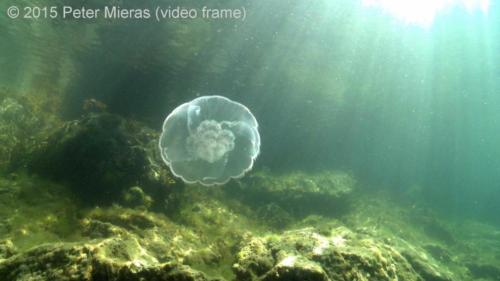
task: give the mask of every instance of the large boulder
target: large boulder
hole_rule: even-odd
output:
[[[236,197],[240,200],[257,208],[264,219],[274,221],[278,220],[274,214],[280,213],[280,219],[285,218],[287,213],[296,217],[300,217],[311,214],[315,214],[338,215],[348,209],[349,205],[349,196],[355,189],[356,181],[353,176],[346,172],[340,171],[325,171],[314,173],[294,172],[281,175],[274,175],[264,171],[260,171],[250,175],[239,182],[233,182],[227,186],[227,193]],[[281,221],[275,223],[279,225],[285,224]]]
[[[287,231],[280,235],[250,236],[242,242],[237,258],[233,268],[238,280],[242,281],[265,280],[296,280],[319,281],[332,280],[341,281],[364,280],[389,280],[412,281],[437,280],[442,281],[453,280],[445,273],[441,272],[432,265],[431,261],[420,259],[415,250],[405,249],[405,254],[401,253],[399,248],[369,236],[355,233],[344,227],[331,228],[330,233],[319,233],[313,227]],[[412,253],[412,260],[406,259],[408,253]]]
[[[7,97],[0,100],[0,168],[5,169],[12,170],[22,165],[23,159],[22,155],[26,155],[27,150],[30,150],[33,146],[34,140],[41,129],[42,125],[42,121],[31,110],[29,106],[17,99]]]
[[[153,186],[157,187],[170,184],[168,173],[158,161],[156,145],[158,136],[156,132],[141,125],[125,119],[117,115],[106,113],[90,113],[83,118],[65,123],[48,138],[42,148],[38,150],[30,164],[30,168],[37,173],[60,181],[67,182],[76,192],[89,201],[109,201],[119,198],[120,194],[132,187],[139,185],[147,187]]]
[[[79,242],[61,242],[41,244],[24,251],[16,251],[9,241],[0,242],[0,280],[7,281],[49,280],[68,281],[137,281],[142,280],[173,281],[183,280],[190,281],[223,280],[219,278],[211,278],[197,269],[209,261],[216,264],[218,255],[195,233],[170,221],[163,216],[138,210],[128,209],[115,206],[107,209],[96,208],[85,214],[78,227],[79,237]]]
[[[206,281],[211,280],[202,273],[182,264],[173,262],[159,263],[152,257],[145,254],[141,255],[141,249],[135,240],[119,239],[110,239],[97,243],[90,243],[85,245],[71,244],[51,244],[37,247],[31,250],[3,261],[0,265],[0,277],[5,281],[51,280],[66,281],[134,281],[145,280],[168,281],[182,280],[191,281]]]

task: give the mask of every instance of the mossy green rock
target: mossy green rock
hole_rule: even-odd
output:
[[[414,259],[410,261],[402,255],[400,249],[369,236],[357,234],[344,227],[332,228],[328,235],[320,234],[313,228],[306,228],[288,231],[280,235],[268,235],[260,237],[249,237],[242,243],[237,258],[237,262],[233,267],[238,279],[243,281],[264,280],[304,280],[313,281],[336,280],[342,281],[361,280],[388,280],[411,281],[437,280],[442,281],[453,280],[445,274],[440,272],[429,264],[422,262],[417,265]],[[408,253],[414,251],[410,249],[403,249]]]
[[[272,204],[279,207],[293,215],[300,216],[315,213],[319,213],[331,215],[337,215],[348,209],[349,203],[348,197],[354,190],[356,183],[355,179],[348,173],[340,171],[324,171],[315,173],[308,174],[301,172],[295,172],[278,176],[272,175],[266,172],[258,172],[249,176],[238,183],[233,183],[228,186],[227,192],[234,195],[241,200],[255,206],[260,207]]]
[[[166,182],[162,180],[161,175],[164,170],[156,164],[155,156],[156,148],[157,134],[153,131],[143,126],[129,121],[117,115],[106,113],[91,113],[80,119],[66,122],[48,138],[45,145],[38,150],[30,165],[31,170],[43,176],[68,183],[81,197],[88,201],[108,202],[119,198],[124,190],[138,184],[155,189],[161,188]]]
[[[1,253],[5,259],[0,259],[0,280],[60,280],[64,281],[137,280],[201,280],[220,280],[207,277],[205,274],[194,269],[206,262],[206,256],[217,256],[194,232],[171,222],[165,217],[154,214],[132,209],[126,209],[116,206],[107,209],[96,208],[86,214],[80,225],[81,238],[79,242],[53,243],[43,244],[22,252],[17,252],[7,243],[0,244],[0,249],[5,248]]]
[[[151,280],[163,281],[186,280],[195,281],[216,280],[208,278],[202,273],[187,266],[175,263],[164,263],[160,264],[151,257],[140,255],[140,250],[133,240],[115,238],[95,243],[90,243],[85,245],[71,244],[53,244],[37,247],[32,250],[8,259],[0,264],[0,275],[4,281],[52,280],[65,281],[97,281],[101,280],[112,281],[128,281]]]
[[[31,112],[29,107],[16,99],[8,97],[0,100],[0,168],[6,168],[10,170],[21,165],[20,162],[23,162],[25,155],[31,150],[36,134],[41,130],[42,124],[41,120],[36,115]]]

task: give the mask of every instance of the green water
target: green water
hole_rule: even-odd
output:
[[[93,99],[107,112],[140,122],[158,132],[166,115],[180,104],[204,95],[222,95],[246,105],[258,120],[262,144],[259,157],[253,169],[278,175],[293,172],[313,173],[326,170],[342,170],[354,175],[363,193],[380,191],[410,197],[406,207],[424,206],[449,220],[460,221],[470,220],[500,226],[500,42],[500,3],[491,0],[487,13],[479,9],[467,10],[460,4],[437,12],[431,23],[406,22],[380,7],[363,5],[361,1],[234,1],[86,1],[81,5],[73,1],[23,0],[0,2],[0,98],[13,97],[31,104],[46,126],[80,118],[88,113],[84,102]],[[200,10],[205,6],[245,10],[245,19],[173,19],[157,21],[153,19],[63,19],[60,8],[65,5],[102,9],[106,5],[154,10],[156,6],[169,7],[183,6]],[[57,7],[59,15],[53,19],[10,19],[5,11],[12,6]],[[3,174],[24,173],[26,166],[9,164],[10,153],[2,160]],[[15,133],[4,125],[4,147],[10,144],[8,135]],[[20,130],[18,137],[27,140],[32,132]]]
[[[59,96],[63,104],[58,108],[65,118],[80,116],[82,99],[95,98],[106,103],[111,111],[136,118],[157,129],[165,115],[178,104],[200,95],[221,94],[242,102],[254,111],[262,127],[263,146],[259,166],[283,169],[309,169],[329,167],[351,169],[369,182],[403,189],[415,184],[429,188],[430,199],[450,210],[476,212],[495,218],[500,173],[499,126],[496,113],[499,106],[499,34],[498,3],[492,2],[486,15],[479,11],[469,12],[459,6],[439,12],[430,27],[405,23],[376,7],[366,7],[355,1],[322,1],[313,5],[291,1],[269,1],[259,4],[241,1],[209,2],[210,6],[245,7],[248,13],[246,20],[171,20],[160,23],[150,20],[83,20],[41,19],[37,20],[1,18],[2,52],[0,75],[2,85],[19,94],[42,93]],[[189,1],[181,4],[199,9],[201,4]],[[161,5],[174,7],[178,2],[157,1]],[[104,3],[90,1],[88,7],[102,7]],[[121,6],[136,8],[132,1]],[[2,2],[3,11],[12,3]],[[19,1],[20,6],[33,2]],[[138,7],[155,7],[153,3]],[[61,6],[66,2],[60,1],[53,4]],[[43,1],[35,1],[39,5],[48,4]]]

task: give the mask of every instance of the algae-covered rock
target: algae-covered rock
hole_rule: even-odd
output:
[[[146,196],[137,185],[124,192],[129,208],[115,204],[91,208],[77,205],[62,185],[50,183],[43,179],[17,174],[8,179],[0,178],[0,280],[88,280],[92,281],[125,280],[234,280],[240,281],[275,280],[337,280],[440,281],[463,280],[495,280],[498,272],[494,256],[497,235],[492,227],[486,231],[491,239],[477,238],[475,244],[448,244],[430,234],[418,225],[411,229],[406,223],[413,220],[396,219],[403,214],[393,203],[387,210],[380,205],[364,203],[376,209],[351,209],[358,215],[335,217],[310,215],[299,221],[290,216],[281,202],[255,209],[229,195],[227,188],[208,188],[201,186],[187,186],[178,193],[176,213],[163,213],[144,206]],[[287,226],[279,229],[263,224],[261,218],[271,221],[288,220]],[[385,209],[387,218],[374,220],[357,220],[359,215],[381,217]],[[482,254],[491,247],[490,256]],[[441,222],[445,228],[452,229],[449,224]],[[394,223],[401,231],[391,229]],[[457,243],[461,241],[459,235],[455,234]],[[274,211],[276,218],[268,217]]]
[[[75,226],[77,222],[78,205],[73,202],[68,198],[70,194],[64,186],[52,183],[42,179],[21,173],[21,174],[12,175],[8,178],[0,178],[0,240],[4,239],[13,243],[15,247],[21,251],[43,243],[72,240],[72,236],[75,232]]]
[[[439,268],[436,265],[429,261],[429,259],[420,253],[413,251],[403,251],[402,254],[408,261],[414,269],[424,280],[429,281],[450,281],[453,279],[443,272],[440,272]]]
[[[270,235],[259,237],[250,237],[243,242],[237,257],[237,262],[233,268],[239,280],[308,280],[312,281],[335,280],[398,280],[402,281],[445,280],[452,280],[444,274],[424,263],[419,264],[419,268],[415,268],[414,261],[408,261],[397,248],[371,237],[355,233],[344,227],[332,228],[328,235],[319,234],[312,227],[284,232],[282,235]]]
[[[279,205],[275,203],[270,203],[263,206],[257,207],[257,217],[268,224],[270,226],[277,229],[283,229],[294,222],[292,215]]]
[[[82,223],[85,235],[95,238],[113,239],[118,239],[117,250],[124,248],[120,243],[126,240],[129,245],[126,251],[119,255],[124,262],[137,260],[139,254],[156,266],[168,262],[173,262],[191,267],[195,269],[215,268],[210,273],[217,275],[221,274],[217,269],[221,267],[222,258],[225,254],[225,247],[218,246],[202,234],[175,223],[163,215],[137,209],[131,209],[114,206],[110,208],[95,208],[86,215]]]
[[[424,245],[424,249],[429,253],[437,260],[444,262],[451,262],[452,260],[451,254],[449,253],[447,249],[443,247],[438,244],[426,244],[428,245]]]
[[[0,241],[0,260],[13,256],[17,251],[16,247],[14,245],[11,240],[2,240],[4,241]]]
[[[44,147],[40,149],[30,165],[32,170],[42,175],[61,181],[68,182],[72,188],[86,200],[99,201],[119,200],[121,192],[139,183],[156,190],[164,184],[168,184],[162,177],[163,171],[155,163],[152,143],[157,141],[157,133],[145,127],[128,121],[117,115],[106,113],[91,113],[81,119],[67,122],[58,130],[49,137]]]
[[[84,245],[70,244],[54,244],[38,247],[19,255],[14,256],[0,263],[0,277],[6,281],[50,280],[67,281],[132,281],[149,280],[168,281],[185,280],[196,281],[215,280],[207,277],[202,273],[184,265],[173,262],[169,263],[158,263],[154,258],[142,253],[137,243],[133,240],[115,238],[96,243],[89,243]]]
[[[96,281],[121,280],[222,280],[209,277],[196,269],[210,266],[219,267],[218,261],[219,253],[202,239],[195,232],[174,223],[164,216],[137,209],[128,209],[117,206],[107,208],[95,208],[85,213],[79,225],[73,226],[81,231],[78,242],[56,242],[39,245],[24,251],[17,251],[10,242],[0,243],[0,280],[92,280]]]
[[[266,172],[259,172],[251,175],[238,184],[233,184],[227,188],[227,192],[248,203],[260,207],[272,204],[273,208],[277,206],[291,214],[300,216],[313,213],[337,214],[345,210],[348,206],[348,196],[354,189],[356,182],[354,178],[349,174],[341,171],[324,171],[322,172],[309,174],[301,172],[297,172],[276,176]]]
[[[311,261],[303,257],[289,256],[279,262],[272,270],[264,275],[261,279],[264,281],[283,280],[281,281],[293,280],[316,281],[328,281],[330,280],[327,274],[319,264]]]
[[[127,190],[122,194],[122,204],[129,207],[147,209],[151,207],[153,200],[149,195],[145,194],[141,187],[137,186],[133,186]]]
[[[233,269],[238,279],[243,281],[248,280],[255,280],[272,269],[275,263],[271,250],[268,246],[267,239],[260,237],[253,237],[249,235],[242,243],[241,247],[237,255],[237,263],[233,265]]]
[[[50,244],[48,245],[40,246],[24,253],[16,255],[0,263],[0,278],[5,281],[52,280],[59,280],[63,281],[76,280],[91,280],[91,262],[92,248],[88,246],[81,246],[65,244]]]
[[[19,155],[20,152],[26,153],[26,150],[30,150],[34,137],[40,129],[41,122],[38,117],[33,114],[28,107],[16,99],[8,97],[9,98],[0,99],[0,168],[11,168],[19,165],[12,163],[13,161],[20,162]]]
[[[471,275],[475,278],[483,278],[486,280],[500,280],[500,267],[494,265],[488,264],[474,263],[470,263],[466,265]]]

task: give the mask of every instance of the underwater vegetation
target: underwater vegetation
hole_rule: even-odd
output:
[[[16,154],[13,161],[21,162],[16,158],[20,157],[28,171],[59,182],[63,182],[84,202],[91,205],[96,203],[109,204],[121,197],[123,193],[136,186],[141,186],[154,194],[171,191],[164,187],[176,183],[166,168],[162,168],[161,159],[157,152],[157,144],[158,132],[144,126],[132,120],[128,120],[119,115],[104,112],[100,113],[90,112],[79,119],[63,122],[50,130],[46,130],[37,137],[24,153]]]
[[[258,202],[248,205],[222,187],[206,188],[201,185],[191,185],[182,191],[176,212],[159,212],[151,209],[148,200],[128,205],[116,204],[112,206],[84,208],[77,206],[63,185],[55,185],[34,177],[19,175],[9,180],[0,180],[0,213],[4,219],[0,221],[0,277],[4,280],[104,281],[109,280],[137,281],[142,280],[176,281],[181,280],[232,280],[237,281],[280,280],[341,281],[364,280],[440,281],[485,280],[498,280],[498,267],[493,263],[495,251],[499,245],[499,231],[481,224],[462,223],[461,227],[445,221],[427,223],[424,230],[413,221],[434,217],[428,211],[411,209],[383,194],[355,195],[354,203],[347,213],[331,216],[312,213],[302,218],[292,217],[285,229],[275,227],[276,217],[260,216],[261,212],[254,212]],[[296,173],[275,177],[270,174],[260,174],[258,180],[248,181],[249,187],[237,190],[241,197],[250,197],[257,181],[279,184],[276,188],[260,189],[260,195],[271,198],[282,192],[292,195],[294,189],[303,186],[309,194],[295,198],[295,205],[310,205],[313,195],[324,196],[328,190],[318,190],[314,186],[331,184],[340,192],[346,192],[352,182],[345,173],[336,173],[309,175],[306,181]],[[431,228],[455,238],[453,243],[443,242],[428,234]],[[472,232],[479,236],[473,242],[465,240]],[[336,204],[337,196],[332,194],[329,204]],[[142,193],[139,187],[134,187],[131,193]],[[159,195],[151,200],[160,200]],[[264,208],[268,202],[262,202]]]
[[[5,162],[19,162],[18,157],[26,160],[27,170],[19,169],[0,177],[0,280],[122,281],[155,280],[167,281],[188,280],[238,281],[279,280],[374,280],[427,281],[498,280],[499,230],[480,224],[455,225],[438,217],[412,197],[413,208],[393,194],[370,194],[359,182],[353,173],[339,170],[327,170],[314,172],[290,171],[279,174],[263,169],[249,172],[247,176],[207,189],[198,177],[198,183],[190,184],[175,180],[158,151],[159,132],[139,122],[106,112],[90,112],[77,119],[59,123],[34,135],[24,154],[15,154]],[[260,141],[255,121],[230,127],[226,120],[256,121],[248,110],[243,110],[243,120],[227,113],[241,114],[241,107],[219,96],[216,103],[222,107],[218,112],[205,111],[203,106],[177,111],[185,114],[172,118],[180,122],[166,129],[183,129],[177,144],[190,157],[210,166],[239,159],[230,157],[242,143],[250,146],[240,152],[254,162],[259,146],[251,146],[251,136]],[[5,112],[20,108],[14,100],[5,99]],[[20,118],[17,123],[7,114],[1,122],[6,125],[24,124]],[[5,142],[6,151],[18,144]],[[41,115],[39,122],[49,122]],[[242,127],[248,130],[234,130]]]
[[[164,121],[163,128],[159,143],[160,152],[164,161],[170,168],[173,174],[188,183],[198,182],[204,185],[224,184],[232,178],[239,178],[252,168],[254,162],[260,151],[260,138],[257,121],[250,111],[243,105],[221,96],[203,96],[181,105],[171,112]]]
[[[47,127],[58,123],[55,119],[48,121],[46,118],[47,114],[43,114],[36,110],[36,107],[30,102],[29,98],[5,97],[0,101],[0,169],[7,171],[13,171],[25,165],[31,158],[30,154],[40,145],[39,141]]]
[[[499,30],[485,26],[498,20],[493,14],[481,24],[459,20],[455,10],[450,21],[436,18],[435,30],[403,26],[357,1],[183,1],[85,0],[86,8],[118,5],[125,9],[150,8],[154,5],[232,5],[248,7],[248,19],[238,22],[201,20],[157,22],[100,20],[86,23],[76,20],[12,20],[0,15],[0,195],[0,281],[500,281],[500,226],[491,224],[486,217],[468,215],[465,211],[486,210],[485,201],[475,199],[481,191],[495,207],[487,211],[498,221],[498,162],[498,106],[497,64],[491,62],[499,45],[488,34]],[[15,5],[48,5],[81,5],[72,0],[17,1]],[[0,13],[14,4],[0,1]]]

